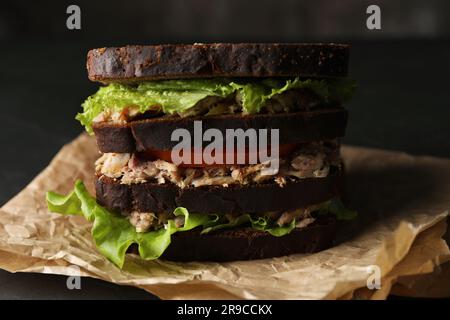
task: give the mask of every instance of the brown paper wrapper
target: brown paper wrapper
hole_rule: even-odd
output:
[[[73,275],[79,274],[74,265],[79,267],[80,275],[98,278],[118,284],[140,287],[164,299],[384,299],[391,293],[410,296],[446,296],[450,293],[450,250],[442,237],[446,230],[446,219],[450,205],[450,160],[427,157],[415,157],[402,153],[343,146],[343,156],[347,171],[348,199],[352,208],[358,210],[360,216],[355,221],[343,223],[335,247],[315,254],[290,256],[263,260],[222,263],[177,263],[165,261],[144,261],[133,255],[128,255],[123,269],[119,269],[97,252],[90,235],[91,224],[77,216],[64,216],[48,212],[45,201],[45,192],[49,190],[65,193],[71,190],[76,179],[83,179],[89,190],[93,191],[93,164],[98,155],[94,139],[83,134],[60,151],[48,167],[21,192],[0,209],[0,267],[11,272],[34,272]],[[379,289],[369,289],[366,284],[373,283],[374,265],[379,268],[381,280]]]

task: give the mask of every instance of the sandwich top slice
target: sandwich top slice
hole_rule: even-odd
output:
[[[141,46],[137,45],[118,48],[104,48],[94,49],[88,52],[87,61],[88,76],[90,80],[105,83],[124,83],[173,79],[194,79],[230,77],[262,78],[299,76],[306,78],[313,78],[346,77],[348,72],[349,46],[341,44],[260,43],[215,43],[207,44],[197,43],[195,44],[174,44]]]
[[[356,213],[345,208],[339,199],[343,192],[344,171],[339,151],[339,138],[344,135],[348,116],[343,104],[350,99],[355,83],[346,79],[349,47],[345,45],[331,44],[195,44],[188,45],[133,46],[96,49],[89,51],[87,64],[89,79],[105,84],[83,103],[83,111],[76,116],[89,133],[95,135],[101,156],[96,162],[94,172],[96,199],[89,195],[82,182],[78,181],[73,192],[66,196],[50,192],[47,197],[50,210],[66,214],[82,214],[93,223],[92,235],[100,251],[117,265],[123,266],[126,252],[136,252],[144,259],[197,260],[221,261],[265,258],[301,252],[316,252],[332,245],[337,219],[352,219]],[[214,161],[201,158],[211,147],[211,139],[203,139],[198,143],[185,145],[190,154],[180,162],[173,159],[173,151],[180,142],[172,138],[176,129],[195,137],[200,127],[203,131],[214,130],[215,137],[223,137],[223,147],[215,147],[211,153]],[[240,130],[245,133],[249,129],[265,132],[277,130],[277,140],[264,145],[224,148],[237,137],[229,134],[231,130]],[[260,158],[262,153],[273,155],[275,144],[277,168],[273,170],[270,162]],[[244,140],[250,142],[252,136],[248,134]]]

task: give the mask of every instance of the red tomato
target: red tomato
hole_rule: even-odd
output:
[[[191,163],[189,164],[182,163],[179,167],[196,167],[219,166],[223,166],[235,164],[238,162],[238,154],[233,152],[234,154],[234,162],[231,164],[205,164],[203,157],[203,150],[200,150],[192,148],[191,151]],[[146,150],[142,152],[143,156],[152,160],[160,159],[169,162],[173,163],[171,156],[171,150],[156,150],[152,149],[150,150]],[[279,158],[284,158],[290,155],[298,146],[298,144],[284,144],[279,146]],[[244,154],[245,160],[245,164],[249,164],[250,156],[256,153],[253,157],[257,157],[258,150],[251,150],[251,151],[247,149]],[[194,164],[194,156],[196,155],[201,159],[202,163],[200,164]],[[226,150],[222,151],[223,162],[226,162]],[[270,146],[268,152],[270,155]],[[212,155],[215,156],[215,154]]]

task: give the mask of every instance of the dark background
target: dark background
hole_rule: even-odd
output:
[[[426,1],[329,1],[261,0],[257,1],[215,0],[116,1],[2,1],[0,7],[0,118],[0,139],[2,154],[0,166],[0,204],[4,203],[21,189],[45,167],[61,146],[83,131],[74,118],[85,98],[96,91],[98,84],[88,82],[85,69],[85,57],[89,48],[131,44],[213,42],[339,42],[352,44],[350,64],[350,77],[358,81],[358,90],[348,106],[351,116],[344,143],[373,147],[400,150],[410,153],[450,157],[450,95],[448,75],[450,71],[450,2],[442,0]],[[82,290],[68,291],[65,285],[65,277],[27,274],[12,275],[0,270],[0,298],[149,298],[148,294],[133,288],[124,288],[91,279],[82,279]],[[382,30],[367,30],[366,25],[366,7],[371,4],[378,4],[381,8]],[[81,30],[67,30],[66,25],[66,7],[75,3],[81,7]]]

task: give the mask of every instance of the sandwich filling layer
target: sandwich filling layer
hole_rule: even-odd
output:
[[[267,226],[271,226],[271,229],[282,228],[304,228],[311,224],[316,220],[316,214],[327,205],[325,203],[312,205],[307,207],[284,212],[272,212],[261,214],[254,214],[250,215],[246,214],[228,214],[220,216],[214,216],[215,224],[202,231],[205,233],[225,228],[236,227],[253,223],[262,223]],[[168,220],[173,219],[178,227],[184,226],[184,216],[175,217],[173,213],[161,213],[157,214],[150,212],[140,212],[134,211],[125,215],[136,229],[137,232],[146,232],[150,230],[157,230],[165,226]]]
[[[249,114],[262,113],[275,113],[308,110],[335,104],[339,105],[349,100],[355,87],[354,82],[341,79],[309,79],[293,78],[289,79],[267,78],[262,80],[234,79],[206,79],[172,80],[142,82],[136,85],[113,84],[100,88],[98,92],[88,98],[83,104],[83,112],[77,115],[77,119],[85,126],[88,132],[92,134],[92,123],[97,122],[125,123],[141,117],[150,117],[167,115],[185,117],[197,115],[208,116],[235,113]]]
[[[201,167],[192,167],[178,166],[168,161],[160,159],[150,160],[144,155],[137,153],[132,154],[126,153],[105,153],[95,163],[97,176],[104,176],[118,180],[122,184],[133,184],[151,182],[155,182],[159,184],[172,183],[181,188],[191,187],[210,186],[214,185],[226,187],[236,184],[246,185],[248,184],[274,182],[283,187],[287,182],[305,178],[319,178],[328,176],[331,166],[340,168],[341,164],[338,141],[332,141],[308,143],[300,145],[295,151],[280,160],[279,170],[271,176],[262,171],[268,167],[269,163],[262,163],[243,165],[212,165]]]

